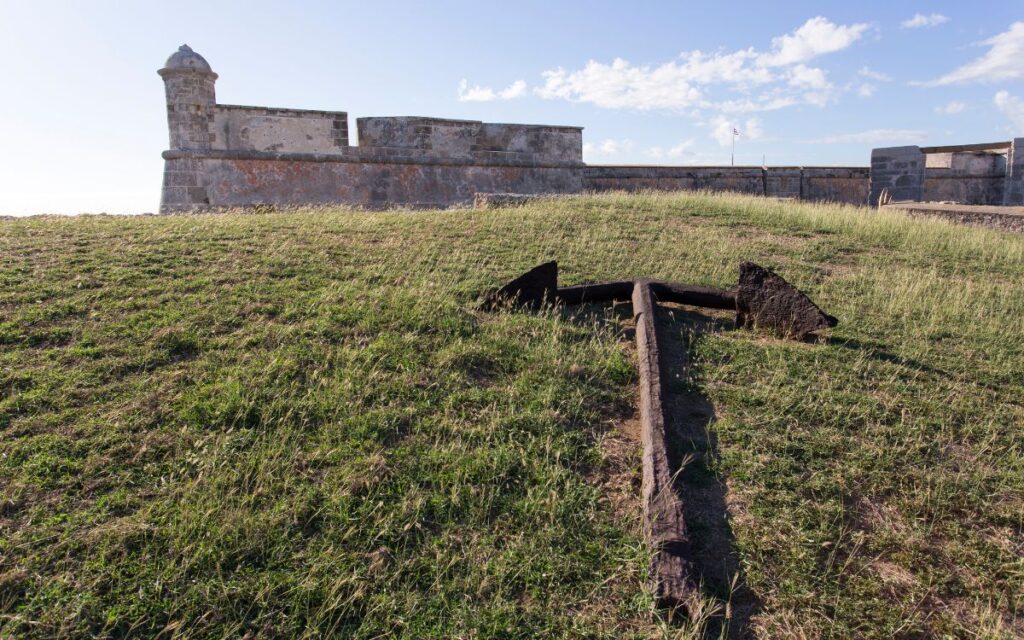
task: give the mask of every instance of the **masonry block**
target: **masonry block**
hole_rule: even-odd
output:
[[[924,152],[917,146],[894,147],[873,149],[871,155],[869,204],[877,205],[884,189],[887,190],[893,201],[918,201],[922,200],[926,160]]]
[[[1024,138],[1014,138],[1011,143],[1007,158],[1004,186],[1004,195],[1003,204],[1009,206],[1024,206]]]

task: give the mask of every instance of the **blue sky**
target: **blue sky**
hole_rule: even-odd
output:
[[[154,211],[158,204],[163,150],[168,146],[162,83],[155,71],[180,44],[188,43],[218,71],[217,102],[348,111],[353,141],[356,116],[414,115],[584,126],[585,159],[591,163],[728,164],[731,128],[738,128],[736,164],[866,165],[872,146],[985,142],[1024,136],[1024,6],[1021,0],[984,2],[565,2],[522,0],[515,2],[203,2],[4,2],[0,30],[0,51],[5,61],[4,99],[0,103],[0,214]]]

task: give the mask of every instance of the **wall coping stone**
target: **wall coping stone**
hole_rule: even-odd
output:
[[[260,106],[225,104],[217,103],[214,108],[225,110],[233,110],[258,111],[267,112],[276,115],[285,115],[290,114],[303,115],[310,114],[330,116],[348,116],[347,112],[343,111],[331,111],[307,109],[283,108]]]
[[[474,124],[496,126],[521,127],[544,131],[582,131],[585,127],[579,126],[517,123],[487,122],[479,120],[457,119],[423,116],[365,116],[356,118],[357,123],[368,120],[388,120],[403,121],[413,125],[420,124],[426,124],[444,126],[452,126]]]
[[[539,162],[531,158],[531,154],[521,154],[514,152],[475,151],[464,157],[444,157],[422,152],[417,153],[415,149],[388,147],[347,147],[334,154],[262,152],[247,150],[212,150],[178,149],[164,151],[161,156],[166,160],[189,158],[274,161],[397,164],[413,164],[451,166],[501,166],[539,168],[581,168],[585,166],[582,162]]]

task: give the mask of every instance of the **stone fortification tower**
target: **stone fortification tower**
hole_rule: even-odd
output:
[[[158,71],[165,83],[170,141],[170,149],[209,149],[211,145],[211,127],[215,102],[215,82],[218,76],[203,57],[196,53],[187,45],[182,45],[166,62],[164,67]]]
[[[160,208],[161,212],[194,210],[210,203],[203,181],[198,159],[189,156],[188,152],[210,150],[213,144],[213,121],[216,101],[214,85],[217,77],[206,60],[186,45],[182,45],[166,62],[164,68],[157,71],[165,83],[169,137],[169,151],[164,153],[165,166]]]

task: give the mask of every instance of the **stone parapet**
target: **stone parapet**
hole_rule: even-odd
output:
[[[213,136],[212,149],[230,150],[329,154],[343,152],[349,145],[347,113],[337,112],[216,104],[213,110],[212,130]]]
[[[582,187],[579,167],[569,164],[542,166],[528,164],[490,163],[431,158],[425,162],[411,159],[362,159],[356,154],[344,157],[334,155],[219,152],[196,154],[185,152],[165,152],[166,166],[162,212],[187,211],[268,205],[298,205],[341,204],[371,208],[406,207],[442,207],[471,204],[477,192],[512,191],[525,194],[578,193]],[[197,176],[196,184],[191,181],[189,174]]]
[[[336,153],[325,154],[311,153],[268,152],[243,150],[169,150],[162,152],[164,160],[182,158],[252,160],[274,160],[298,162],[419,164],[453,166],[502,166],[548,168],[581,168],[583,164],[576,162],[540,162],[533,155],[510,152],[474,151],[464,156],[444,157],[423,150],[379,147],[349,147]]]
[[[894,201],[920,201],[922,197],[925,172],[926,158],[920,147],[914,146],[894,147],[873,149],[871,155],[870,190],[869,199],[870,205],[877,205],[885,189],[890,199]]]
[[[582,128],[541,125],[486,123],[480,121],[403,116],[399,117],[369,117],[357,119],[359,147],[373,147],[414,149],[446,157],[467,157],[476,152],[498,152],[522,154],[539,162],[582,163]]]
[[[633,166],[587,165],[583,171],[585,189],[593,191],[619,190],[632,191],[648,189],[655,190],[691,190],[730,191],[785,199],[827,201],[863,205],[867,200],[869,173],[866,167],[744,167],[722,166]]]
[[[1024,138],[1014,138],[1011,143],[1007,158],[1003,205],[1018,206],[1024,205]]]

